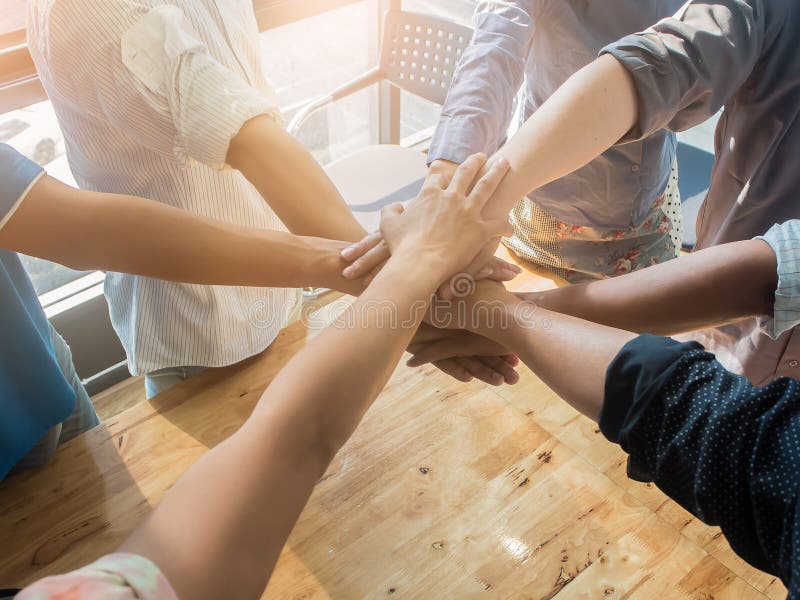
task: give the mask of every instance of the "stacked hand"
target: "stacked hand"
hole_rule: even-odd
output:
[[[524,323],[532,320],[536,306],[525,302],[506,290],[501,283],[487,280],[476,283],[474,290],[468,295],[452,299],[436,299],[430,307],[427,321],[430,330],[437,333],[418,336],[408,350],[413,354],[407,366],[418,367],[430,362],[447,373],[459,378],[441,365],[453,363],[462,364],[464,360],[471,366],[475,353],[485,357],[488,351],[492,357],[500,357],[508,364],[515,366],[519,363],[517,357],[509,353],[503,346],[483,335],[490,335],[507,328],[519,326],[518,318]],[[484,360],[482,366],[487,366],[505,375],[507,367],[496,362],[496,358],[492,360]],[[518,377],[515,371],[512,377],[505,377],[505,383],[516,383]],[[486,382],[495,383],[481,376],[475,375]]]
[[[495,161],[493,165],[488,165],[483,154],[470,157],[462,166],[447,161],[437,160],[431,166],[420,194],[411,204],[424,201],[440,190],[450,187],[455,179],[456,173],[460,171],[464,176],[460,183],[466,183],[469,189],[477,176],[483,174],[484,185],[493,185],[492,193],[500,180],[485,179],[494,167],[499,168],[504,174],[509,167],[503,159]],[[382,233],[377,231],[342,251],[343,258],[351,264],[343,271],[343,276],[348,279],[361,279],[366,286],[391,256],[391,250]],[[493,256],[500,238],[496,238],[486,243],[480,252],[476,252],[472,262],[465,270],[476,281],[486,279],[503,282],[511,280],[521,272],[520,267]],[[446,298],[451,296],[448,285],[443,285],[440,289],[440,295]],[[403,208],[400,204],[389,207],[395,213],[402,212]],[[469,174],[464,171],[466,167],[472,175],[472,180],[467,181]],[[480,163],[478,171],[474,172],[474,167]],[[484,205],[489,198],[484,198]]]
[[[346,259],[360,258],[344,272],[350,279],[379,270],[389,257],[412,257],[434,272],[442,283],[469,266],[486,246],[498,242],[501,236],[511,234],[507,219],[485,219],[482,215],[483,209],[508,170],[507,161],[498,160],[486,170],[486,156],[476,154],[449,173],[435,169],[429,174],[418,197],[405,208],[398,204],[385,207],[382,212],[380,234],[372,236],[342,252]],[[512,384],[519,380],[514,368],[520,362],[504,348],[482,336],[466,331],[446,331],[423,324],[409,348],[414,355],[442,357],[431,361],[444,372],[461,381],[468,381],[474,377],[493,385]],[[511,279],[520,272],[519,268],[499,260],[475,275],[479,278]],[[366,247],[371,257],[361,256]]]

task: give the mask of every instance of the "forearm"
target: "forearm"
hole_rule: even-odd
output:
[[[720,527],[737,553],[755,567],[780,576],[785,583],[793,579],[800,551],[795,537],[800,529],[796,495],[785,491],[798,487],[798,454],[787,450],[793,446],[800,419],[797,408],[800,395],[797,380],[782,378],[762,387],[753,385],[743,377],[729,372],[697,343],[682,344],[673,340],[644,335],[628,344],[613,362],[608,373],[607,396],[600,423],[602,433],[630,454],[629,473],[641,481],[653,482],[670,497],[704,522]],[[781,476],[776,477],[776,463],[780,465]]]
[[[296,234],[354,242],[361,239],[366,233],[354,217],[334,185],[321,167],[304,147],[271,119],[263,116],[248,121],[231,141],[227,159],[229,164],[240,171],[258,190],[290,231]]]
[[[596,421],[603,403],[606,370],[621,348],[635,336],[631,333],[585,321],[574,317],[553,312],[522,302],[509,295],[505,300],[508,318],[501,324],[495,320],[481,323],[473,331],[490,339],[507,348],[516,355],[559,396],[585,415]]]
[[[250,419],[239,432],[204,458],[172,489],[151,518],[124,546],[123,550],[145,555],[159,565],[182,598],[259,597],[286,539],[315,485],[335,454],[350,435],[387,380],[421,320],[430,295],[438,284],[425,268],[392,260],[367,290],[342,317],[288,363],[265,392]],[[229,574],[225,579],[215,576],[221,570]],[[233,588],[219,589],[220,581]],[[202,494],[204,502],[195,501]]]
[[[748,317],[772,315],[777,280],[776,257],[769,245],[761,241],[751,240],[709,248],[617,278],[560,288],[549,291],[520,295],[525,299],[543,308],[575,316],[590,321],[634,332],[670,335],[731,322]]]
[[[484,212],[485,216],[497,218],[508,214],[520,199],[535,189],[564,176],[587,164],[616,143],[634,125],[637,115],[637,100],[636,91],[628,71],[613,57],[603,56],[575,74],[544,103],[528,120],[519,131],[498,153],[509,160],[511,168]]]
[[[79,270],[103,270],[129,273],[160,279],[198,284],[273,287],[325,286],[352,293],[360,292],[360,286],[342,278],[340,274],[345,265],[339,253],[346,243],[227,224],[158,203],[134,197],[79,191],[45,177],[32,190],[0,233],[0,246],[63,264]]]

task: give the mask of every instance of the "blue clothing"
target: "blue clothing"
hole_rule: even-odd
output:
[[[522,117],[526,120],[573,74],[593,61],[604,46],[676,12],[685,0],[615,0],[611,2],[588,2],[581,0],[480,0],[477,5],[474,21],[474,35],[457,66],[428,155],[429,161],[444,159],[459,163],[475,152],[494,153],[502,143],[511,120],[514,99],[522,86],[524,94]],[[638,227],[648,219],[653,204],[666,190],[676,152],[676,137],[668,131],[653,131],[649,137],[629,144],[615,146],[584,167],[530,193],[529,200],[558,221],[577,226],[623,230],[632,225]]]
[[[800,598],[800,397],[800,381],[784,377],[764,387],[755,387],[745,378],[728,372],[696,342],[682,343],[645,334],[628,343],[608,367],[604,403],[599,421],[602,433],[629,453],[628,471],[633,478],[653,483],[703,522],[720,526],[734,551],[753,566],[779,577],[789,590],[789,598]]]
[[[766,242],[776,254],[777,261],[778,283],[775,293],[774,312],[773,317],[759,319],[759,325],[761,330],[774,340],[800,323],[800,220],[794,219],[781,224],[776,224],[763,236],[755,238]]]
[[[30,280],[16,253],[0,249],[0,480],[29,451],[50,428],[67,418],[76,407],[76,395],[61,371],[55,355],[49,325]],[[5,144],[0,144],[0,228],[4,225],[32,185],[42,175],[42,169]]]

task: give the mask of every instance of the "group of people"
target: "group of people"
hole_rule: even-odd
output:
[[[800,598],[800,399],[797,324],[800,320],[800,171],[792,163],[800,154],[800,5],[790,0],[543,0],[478,2],[473,38],[456,71],[429,154],[430,168],[421,194],[406,207],[385,207],[379,232],[365,233],[319,165],[284,129],[261,68],[255,16],[247,0],[30,0],[28,30],[30,52],[64,131],[70,165],[81,191],[62,185],[7,146],[0,146],[0,477],[42,464],[61,443],[98,423],[63,341],[49,325],[15,253],[22,252],[77,267],[107,270],[106,297],[133,374],[145,374],[149,397],[208,367],[232,364],[265,349],[297,310],[299,286],[322,285],[357,295],[339,327],[330,327],[293,358],[273,381],[244,425],[190,469],[119,550],[80,570],[32,584],[18,598],[258,598],[315,483],[371,404],[407,348],[414,366],[430,362],[462,381],[476,376],[492,384],[514,383],[519,359],[628,453],[630,477],[653,482],[700,519],[721,526],[734,550],[754,566],[781,577],[792,598]],[[720,112],[714,169],[700,217],[696,251],[678,258],[682,231],[674,132],[694,126]],[[503,285],[518,269],[493,257],[501,240],[519,257],[550,269],[573,285],[537,294],[510,294]],[[370,304],[388,301],[411,318],[395,327],[369,310]],[[474,295],[453,298],[446,282],[465,271],[478,281]],[[524,83],[523,125],[506,141],[514,97]],[[275,317],[255,328],[248,310],[256,300]],[[487,302],[504,315],[475,309]],[[446,312],[474,318],[439,319]]]

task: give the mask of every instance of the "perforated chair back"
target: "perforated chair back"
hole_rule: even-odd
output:
[[[472,29],[453,22],[422,14],[392,10],[387,12],[384,22],[380,69],[383,76],[395,86],[440,105],[444,103],[455,69],[465,48],[469,45],[472,35]]]

